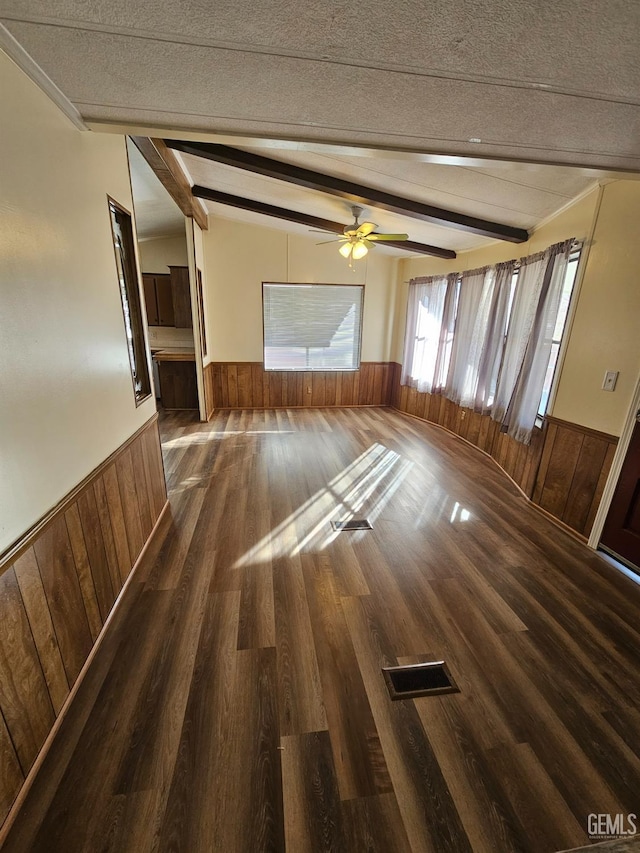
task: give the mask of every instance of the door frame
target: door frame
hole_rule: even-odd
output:
[[[640,379],[639,377],[622,433],[618,442],[608,477],[587,544],[594,549],[598,548],[606,519],[627,453],[636,422],[636,414],[640,407]]]
[[[201,422],[207,422],[206,410],[202,342],[202,338],[200,325],[201,321],[200,313],[198,309],[197,274],[198,266],[196,256],[195,229],[197,224],[192,217],[185,217],[185,222],[191,302],[193,332],[198,400],[199,418]]]

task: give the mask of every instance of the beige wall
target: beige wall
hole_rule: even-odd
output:
[[[32,82],[0,52],[0,128],[0,175],[2,215],[0,230],[0,362],[2,366],[2,399],[0,407],[0,551],[9,546],[151,416],[155,407],[152,399],[135,408],[107,203],[107,193],[130,211],[132,204],[124,137],[79,132]]]
[[[640,181],[620,181],[605,185],[575,315],[553,412],[556,416],[616,435],[621,434],[640,373]],[[601,389],[606,370],[620,371],[616,390],[612,393]]]
[[[587,241],[587,254],[552,412],[557,417],[616,435],[620,435],[640,371],[640,335],[637,328],[640,315],[640,290],[637,271],[640,267],[640,243],[637,230],[640,219],[640,182],[617,181],[596,189],[538,228],[526,244],[495,243],[483,249],[460,253],[454,262],[435,259],[410,259],[401,263],[393,347],[394,359],[401,363],[404,337],[408,280],[416,276],[470,269],[539,251],[556,242],[573,236]],[[615,393],[601,391],[605,370],[620,370],[620,377]]]
[[[365,284],[362,361],[386,361],[390,360],[395,292],[395,259],[374,249],[351,270],[337,251],[337,244],[317,246],[317,238],[289,234],[280,230],[244,224],[220,218],[210,217],[210,230],[203,233],[203,239],[207,284],[207,310],[211,361],[262,361],[262,303],[261,286],[263,281]]]
[[[139,243],[139,252],[141,271],[146,273],[169,274],[169,265],[182,266],[188,266],[188,260],[186,235],[183,233],[172,237],[163,237],[144,240]]]

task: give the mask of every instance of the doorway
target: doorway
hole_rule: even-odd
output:
[[[197,365],[200,343],[194,334],[190,258],[188,232],[191,222],[182,212],[130,138],[127,142],[138,243],[138,249],[145,304],[145,322],[153,369],[153,382],[158,407],[166,410],[191,409],[201,412]]]
[[[600,547],[635,570],[640,573],[640,410],[637,411],[635,424],[622,466],[620,474],[606,518],[600,541]]]

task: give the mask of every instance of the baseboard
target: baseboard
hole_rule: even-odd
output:
[[[423,423],[446,432],[488,458],[511,482],[530,506],[559,528],[583,544],[588,544],[588,537],[581,534],[569,526],[533,501],[526,493],[513,477],[508,473],[492,455],[445,426],[436,423],[403,411],[392,405],[393,410],[400,414],[418,420]]]

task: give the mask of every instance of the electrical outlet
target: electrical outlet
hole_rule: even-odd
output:
[[[615,389],[616,384],[619,373],[618,371],[606,371],[602,386],[602,390],[613,392]]]
[[[312,393],[312,389],[311,386],[307,386],[307,394],[311,394]]]

